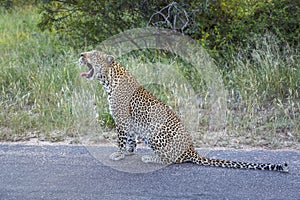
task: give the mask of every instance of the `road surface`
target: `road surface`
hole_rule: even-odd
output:
[[[300,199],[300,152],[294,151],[272,151],[254,150],[250,151],[234,150],[218,150],[210,151],[207,156],[215,158],[228,159],[244,161],[288,163],[290,168],[290,173],[285,173],[262,171],[228,169],[198,166],[193,164],[177,164],[167,166],[144,164],[135,156],[125,157],[127,161],[110,163],[105,160],[108,152],[115,151],[115,147],[102,146],[95,149],[83,146],[67,146],[8,144],[0,144],[0,200],[17,199],[68,199],[72,200],[83,199],[136,199],[140,200],[153,199],[215,199],[281,199]],[[103,153],[103,159],[94,155]],[[143,149],[139,152],[143,155]]]

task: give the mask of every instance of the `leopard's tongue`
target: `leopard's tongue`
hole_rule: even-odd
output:
[[[80,75],[81,77],[85,77],[88,76],[88,73],[81,73]]]

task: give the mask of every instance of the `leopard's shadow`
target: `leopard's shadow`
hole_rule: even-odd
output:
[[[117,170],[132,173],[146,173],[158,170],[163,168],[167,166],[167,165],[152,163],[146,163],[142,162],[142,156],[147,155],[153,154],[154,153],[150,150],[152,149],[144,148],[140,148],[138,147],[135,153],[135,154],[127,156],[126,155],[124,159],[116,161],[110,159],[109,156],[116,151],[117,151],[118,148],[114,146],[104,146],[102,145],[98,146],[86,146],[87,149],[94,158],[98,161],[107,166]]]

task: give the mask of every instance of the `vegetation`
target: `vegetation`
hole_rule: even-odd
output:
[[[184,33],[201,42],[211,50],[216,49],[220,53],[224,53],[222,50],[226,51],[234,49],[236,46],[245,45],[248,38],[254,35],[263,36],[267,31],[275,34],[280,40],[280,42],[287,42],[291,45],[296,45],[299,41],[300,32],[299,21],[300,2],[292,0],[253,0],[249,1],[245,0],[188,0],[175,2],[163,0],[151,1],[141,1],[137,0],[129,1],[89,1],[79,0],[75,2],[70,0],[64,1],[49,1],[49,3],[42,4],[41,9],[42,16],[39,26],[43,29],[57,30],[70,36],[77,46],[98,44],[102,41],[110,36],[131,28],[142,27],[150,25],[173,29]]]
[[[1,18],[0,22],[1,32],[0,51],[2,55],[0,59],[1,72],[0,76],[1,94],[1,111],[0,116],[1,136],[1,140],[11,140],[13,141],[26,139],[28,137],[38,137],[40,133],[47,138],[49,131],[64,129],[69,126],[70,120],[70,97],[74,83],[76,70],[74,67],[74,58],[71,49],[64,48],[58,37],[47,32],[41,33],[36,26],[39,17],[34,11],[37,9],[31,7],[27,7],[14,12],[7,12],[1,8]]]
[[[226,1],[221,0],[211,1],[180,1],[176,3],[169,1],[116,1],[112,0],[108,1],[28,1],[24,6],[23,1],[11,0],[1,0],[0,5],[0,72],[0,141],[19,141],[36,139],[56,142],[70,139],[73,142],[81,142],[76,136],[83,132],[97,132],[97,128],[111,129],[114,125],[108,110],[105,94],[98,83],[86,81],[79,77],[79,71],[77,61],[79,52],[93,47],[110,36],[128,29],[137,27],[156,26],[174,29],[190,36],[205,47],[215,59],[229,93],[226,130],[210,130],[205,102],[201,114],[199,135],[195,136],[197,145],[237,147],[244,145],[274,148],[290,147],[299,149],[300,135],[300,114],[299,85],[300,81],[299,32],[299,2],[291,0],[263,0],[241,1],[234,0]],[[134,52],[135,59],[142,63],[172,63],[194,85],[206,96],[205,83],[198,77],[191,77],[192,71],[183,61],[165,52]],[[126,58],[120,58],[120,62],[128,68],[132,67]],[[95,137],[107,138],[111,136],[98,132]],[[163,16],[170,14],[168,23]],[[163,99],[169,95],[158,93]],[[189,14],[186,19],[184,13]],[[158,86],[154,90],[160,91]]]

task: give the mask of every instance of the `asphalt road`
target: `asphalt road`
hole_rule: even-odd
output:
[[[277,163],[288,162],[291,172],[285,173],[262,171],[228,169],[198,166],[191,164],[180,164],[165,166],[143,164],[139,159],[139,155],[127,157],[125,161],[111,163],[105,160],[108,152],[114,151],[114,147],[103,147],[67,146],[44,146],[5,144],[0,144],[0,200],[13,199],[114,199],[198,199],[273,199],[300,199],[300,152],[294,151],[264,151],[260,150],[248,151],[222,150],[209,151],[208,157],[245,161],[266,162],[273,162]],[[144,154],[143,149],[138,154]],[[96,154],[102,154],[97,158]]]

